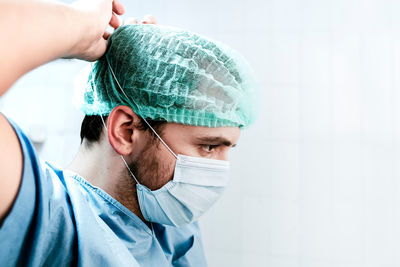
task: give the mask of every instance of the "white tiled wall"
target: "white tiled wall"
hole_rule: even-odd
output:
[[[129,15],[140,17],[148,13],[156,15],[161,23],[190,29],[223,41],[240,51],[254,67],[261,89],[261,110],[258,122],[243,134],[239,145],[232,153],[232,182],[224,196],[201,221],[209,266],[335,267],[382,266],[400,266],[400,12],[400,0],[251,0],[187,1],[181,0],[125,1]],[[48,140],[41,152],[43,156],[64,165],[68,163],[79,144],[78,138],[81,115],[70,104],[73,78],[85,63],[58,61],[28,74],[0,103],[0,107],[26,129],[32,124],[41,124],[48,130]]]

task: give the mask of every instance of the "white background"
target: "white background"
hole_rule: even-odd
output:
[[[231,185],[223,197],[201,221],[208,262],[211,267],[228,266],[316,267],[333,266],[400,266],[400,8],[400,1],[396,0],[240,0],[199,1],[179,0],[125,1],[128,15],[140,17],[148,13],[154,14],[160,23],[189,29],[225,42],[243,54],[254,68],[259,81],[261,93],[261,110],[259,119],[253,127],[243,132],[239,145],[231,154],[232,170]],[[0,108],[27,132],[36,124],[47,131],[47,139],[40,151],[42,157],[65,166],[71,161],[79,145],[79,132],[82,114],[72,107],[73,79],[87,63],[63,60],[51,63],[32,72],[19,81],[9,93],[0,100]]]

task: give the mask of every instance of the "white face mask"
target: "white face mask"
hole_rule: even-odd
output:
[[[202,215],[216,202],[227,185],[228,181],[229,162],[223,161],[178,155],[177,157],[173,179],[158,190],[152,191],[143,185],[137,183],[137,194],[141,211],[145,219],[149,221],[167,225],[180,226],[194,222]]]
[[[227,185],[229,180],[229,162],[227,161],[187,156],[174,153],[151,126],[144,117],[143,119],[153,132],[176,159],[174,174],[173,179],[157,190],[152,191],[144,185],[140,184],[126,162],[121,154],[121,157],[129,172],[136,182],[138,200],[140,209],[144,217],[147,221],[174,226],[180,226],[194,222],[210,208],[218,199]],[[127,97],[115,76],[113,71],[109,65],[112,74],[118,86],[123,94]],[[104,126],[107,130],[105,123],[102,118]]]
[[[167,148],[176,158],[176,162],[173,179],[158,190],[152,191],[146,187],[138,183],[137,186],[137,193],[139,201],[139,205],[144,218],[149,221],[164,224],[178,226],[184,225],[195,221],[202,215],[216,202],[227,185],[229,180],[229,162],[227,161],[186,156],[174,153],[155,131],[145,120],[150,128]]]

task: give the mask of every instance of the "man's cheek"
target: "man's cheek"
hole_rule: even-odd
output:
[[[164,165],[162,169],[163,169],[162,173],[160,173],[160,177],[162,177],[162,185],[166,184],[167,183],[171,180],[173,179],[174,172],[175,168],[175,161],[169,161],[162,164]]]

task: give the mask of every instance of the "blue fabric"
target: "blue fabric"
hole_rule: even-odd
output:
[[[152,230],[133,213],[102,190],[93,186],[81,177],[73,173],[61,169],[47,162],[40,161],[35,153],[34,149],[27,137],[14,123],[10,121],[16,132],[20,141],[24,159],[23,176],[18,195],[10,213],[0,227],[0,266],[145,266],[206,266],[199,228],[197,222],[180,228],[152,223]]]

